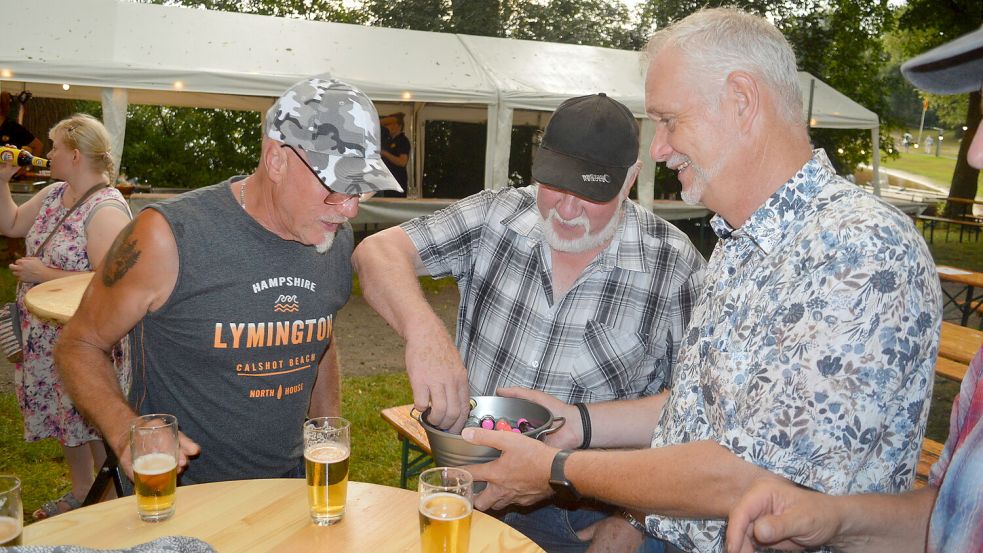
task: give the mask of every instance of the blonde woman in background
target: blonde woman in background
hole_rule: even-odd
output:
[[[89,115],[77,114],[58,123],[48,133],[53,145],[49,153],[51,176],[59,181],[46,187],[21,206],[16,206],[7,184],[17,170],[17,166],[0,164],[0,234],[10,237],[25,237],[27,257],[19,258],[9,266],[18,282],[16,298],[20,312],[24,360],[15,367],[16,394],[24,422],[24,435],[26,442],[55,437],[60,442],[70,470],[72,489],[62,497],[46,503],[34,513],[35,519],[47,518],[79,507],[92,483],[95,471],[106,458],[101,436],[85,422],[62,387],[55,368],[52,351],[62,325],[35,317],[25,310],[24,295],[36,284],[82,272],[91,271],[100,264],[116,237],[132,218],[127,203],[116,189],[110,186],[114,176],[109,135],[102,123]],[[129,370],[119,346],[114,356],[117,362],[117,374],[125,390],[129,379]],[[79,204],[55,231],[57,224],[81,200]],[[38,255],[38,249],[50,234],[52,238]]]

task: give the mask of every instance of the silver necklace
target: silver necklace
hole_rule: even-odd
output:
[[[246,185],[247,181],[245,178],[241,183],[240,187],[239,202],[242,209],[246,209],[245,203],[245,199]]]

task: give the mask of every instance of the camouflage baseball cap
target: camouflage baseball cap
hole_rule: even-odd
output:
[[[305,151],[308,162],[324,185],[334,191],[352,195],[385,190],[403,191],[381,159],[381,136],[377,111],[367,96],[353,86],[326,76],[315,76],[294,84],[276,101],[266,114],[265,135],[272,139]]]

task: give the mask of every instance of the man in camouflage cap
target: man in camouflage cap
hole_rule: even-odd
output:
[[[357,214],[361,194],[400,188],[380,159],[380,132],[376,111],[370,100],[351,85],[316,76],[291,86],[267,112],[260,159],[256,171],[149,206],[121,233],[95,277],[72,322],[66,326],[56,352],[62,378],[79,410],[100,429],[129,475],[133,471],[126,435],[129,422],[138,414],[169,413],[177,416],[181,430],[182,484],[234,479],[303,476],[302,424],[305,418],[340,414],[339,370],[333,331],[334,315],[350,297],[353,238],[348,220]],[[128,397],[116,382],[109,353],[113,345],[128,335],[134,356],[133,381]]]

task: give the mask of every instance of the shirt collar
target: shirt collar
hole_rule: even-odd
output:
[[[646,259],[646,252],[638,215],[626,200],[623,209],[623,217],[611,242],[598,256],[594,263],[602,270],[609,271],[617,267],[625,270],[646,272],[652,264]],[[517,189],[526,196],[521,200],[516,211],[501,220],[502,225],[528,240],[537,242],[547,248],[540,223],[540,215],[536,203],[535,188],[531,186]]]
[[[813,157],[790,179],[771,195],[748,219],[742,227],[735,229],[718,214],[711,219],[711,227],[721,239],[746,236],[766,254],[770,254],[790,233],[798,223],[802,221],[812,201],[820,191],[822,184],[835,176],[835,172],[824,150],[817,149],[813,151]]]

